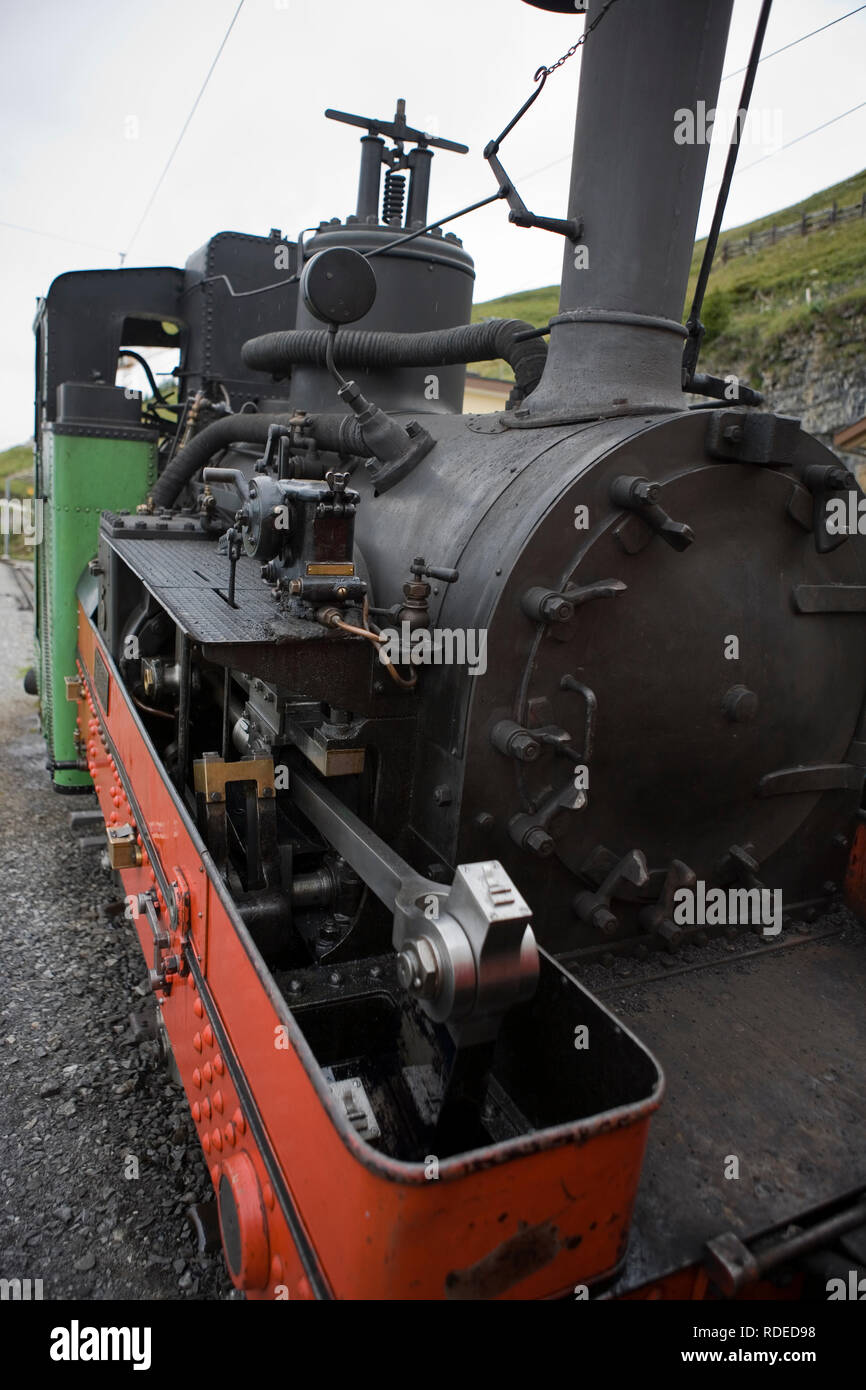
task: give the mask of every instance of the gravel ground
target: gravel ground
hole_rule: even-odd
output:
[[[34,700],[23,692],[22,675],[31,660],[32,613],[20,608],[20,592],[8,567],[0,563],[0,843],[3,894],[0,933],[4,985],[0,1011],[0,1278],[42,1279],[44,1299],[224,1299],[235,1295],[219,1252],[199,1256],[185,1214],[189,1204],[212,1197],[212,1189],[183,1093],[168,1077],[154,1040],[136,1036],[129,1017],[149,996],[144,960],[134,933],[121,917],[115,925],[104,910],[118,894],[113,877],[100,868],[98,848],[81,848],[69,826],[70,811],[96,807],[92,796],[62,797],[50,789]]]

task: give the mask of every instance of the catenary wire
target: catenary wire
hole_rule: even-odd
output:
[[[125,258],[138,236],[155,200],[164,180],[167,175],[211,78],[245,1],[239,0],[238,4],[198,93],[160,175],[150,195],[133,233],[129,239],[125,251],[120,255]]]

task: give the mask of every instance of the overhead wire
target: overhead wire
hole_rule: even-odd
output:
[[[122,254],[115,248],[109,248],[102,245],[52,232],[45,231],[12,222],[0,220],[0,226],[9,229],[42,238],[49,239],[98,251],[112,255],[118,255]]]
[[[0,219],[0,227],[35,236],[118,256],[123,262],[137,236],[174,159],[233,28],[244,2],[240,0],[199,92],[152,193],[136,228],[129,240],[125,251],[82,240]],[[763,63],[865,10],[865,3],[819,27],[762,56],[759,62]],[[294,282],[299,277],[293,276],[289,279],[246,292],[236,292],[225,275],[211,278],[225,280],[232,298],[259,294]],[[571,155],[567,154],[537,169],[519,176],[522,183],[560,165],[570,159]],[[793,144],[858,110],[857,106],[791,142]],[[723,75],[720,82],[726,81],[745,72],[746,68],[741,67]],[[769,153],[750,165],[742,166],[739,173],[770,157]],[[454,218],[444,218],[439,222],[431,224],[427,231]],[[485,204],[481,203],[465,211],[470,211]],[[486,201],[496,201],[496,195]]]
[[[762,56],[759,65],[807,40],[866,9],[866,4],[862,4],[831,21]],[[573,157],[570,152],[541,167],[520,176],[521,182],[525,182],[566,162]],[[747,70],[745,66],[722,75],[721,83],[743,74]],[[735,172],[741,172],[781,151],[773,151],[748,165],[743,166]],[[859,109],[855,107],[825,124],[830,124]],[[806,134],[812,134],[824,128],[823,124]],[[713,188],[720,186],[720,182],[709,187]],[[789,148],[783,145],[780,149]],[[797,139],[805,139],[805,135]],[[791,144],[798,143],[792,140]]]
[[[172,164],[216,67],[245,1],[239,0],[237,6],[197,95],[165,164],[149,197],[137,224],[127,243],[125,251],[120,254],[123,261],[137,238]]]
[[[866,100],[833,117],[803,134],[771,151],[746,165],[740,166],[736,173],[742,173],[789,149],[815,134],[866,107]],[[717,183],[708,186],[705,192],[720,186],[721,180]]]
[[[842,15],[765,55],[760,59],[762,63],[790,49],[854,15],[866,9],[866,4],[863,4]],[[745,66],[722,75],[721,83],[742,74],[747,70]]]

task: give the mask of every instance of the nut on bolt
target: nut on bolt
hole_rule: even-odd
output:
[[[611,935],[615,933],[618,924],[616,917],[605,905],[601,904],[594,908],[590,915],[590,924],[605,935]]]
[[[661,489],[660,484],[643,480],[639,480],[633,491],[633,496],[635,500],[643,503],[655,503],[659,497]]]
[[[553,594],[542,602],[541,609],[543,616],[549,620],[562,622],[567,621],[573,616],[574,610],[572,603],[561,595]]]
[[[599,903],[598,908],[593,908],[589,920],[596,929],[609,937],[616,931],[616,918],[610,909]]]
[[[549,857],[555,847],[553,839],[543,828],[537,827],[530,830],[524,840],[524,847],[533,853],[541,857]]]
[[[559,622],[569,621],[574,616],[574,605],[566,594],[534,585],[521,598],[521,607],[527,616],[536,621]]]
[[[536,760],[541,750],[541,746],[532,734],[514,721],[505,719],[498,722],[490,732],[490,741],[497,750],[510,757],[523,762],[531,762]]]
[[[440,977],[439,961],[432,943],[425,937],[421,937],[416,940],[408,942],[399,953],[397,959],[397,978],[402,988],[419,997],[428,999],[434,997],[438,990]]]

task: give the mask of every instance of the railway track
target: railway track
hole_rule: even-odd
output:
[[[4,559],[3,564],[14,580],[14,596],[16,600],[16,607],[22,611],[33,610],[34,604],[34,594],[33,567],[31,563]]]

